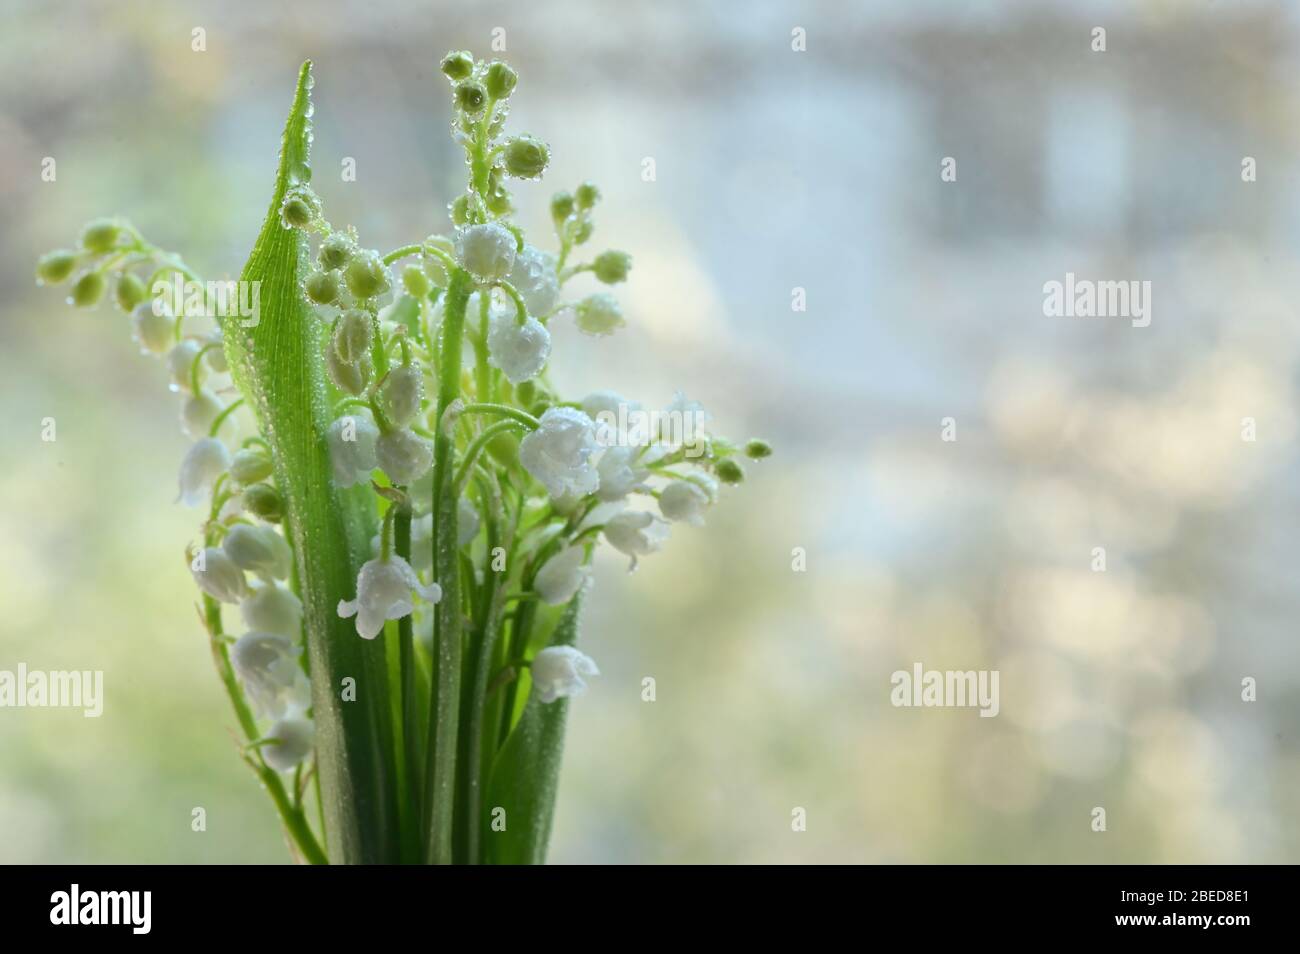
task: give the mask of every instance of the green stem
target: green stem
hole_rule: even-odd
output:
[[[385,266],[390,265],[394,262],[410,255],[421,253],[423,249],[422,244],[415,244],[401,247],[385,255],[382,260]]]
[[[468,482],[469,475],[478,456],[491,440],[499,434],[507,430],[520,427],[520,423],[511,419],[494,422],[482,431],[467,448],[463,455],[454,479],[454,484],[458,497],[464,490]]]
[[[426,766],[427,859],[432,863],[451,863],[453,855],[453,832],[461,661],[461,617],[458,552],[458,501],[450,475],[454,460],[454,442],[440,426],[435,437],[433,562],[435,579],[443,590],[435,615],[435,677],[431,683],[431,725]],[[452,272],[447,289],[438,365],[437,418],[440,422],[447,408],[460,397],[461,356],[466,306],[472,282],[468,274],[458,268]]]
[[[418,701],[416,697],[416,665],[414,653],[413,620],[412,613],[398,619],[402,706],[402,720],[407,783],[409,787],[409,804],[418,807],[421,803],[421,788],[422,784],[420,754],[422,750],[419,729]],[[409,563],[411,556],[411,530],[412,514],[408,506],[397,507],[394,525],[394,542],[397,555]],[[417,817],[416,828],[422,834],[424,817]],[[422,837],[416,844],[423,844]]]
[[[463,841],[463,859],[470,864],[480,864],[480,821],[485,780],[482,770],[486,740],[483,732],[488,676],[500,629],[505,590],[500,581],[501,573],[488,572],[478,612],[479,623],[474,640],[468,682],[470,687],[463,716],[467,724],[461,735],[463,773],[458,806],[460,810],[458,821]],[[479,486],[483,490],[488,554],[505,539],[513,537],[514,527],[501,527],[503,511],[500,488],[493,479],[485,478]]]
[[[540,425],[540,421],[535,417],[519,409],[503,404],[480,402],[464,404],[460,410],[461,417],[468,414],[488,414],[506,417],[523,424],[530,430],[536,430]]]
[[[234,401],[219,413],[212,423],[209,436],[214,438],[218,436],[220,428],[227,418],[237,409],[244,404],[244,399],[241,398]]]

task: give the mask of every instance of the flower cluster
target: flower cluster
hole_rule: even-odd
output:
[[[243,403],[231,382],[220,326],[213,318],[222,313],[207,297],[208,286],[177,256],[149,244],[128,221],[104,218],[86,225],[76,249],[54,251],[42,257],[37,267],[37,282],[53,284],[71,280],[70,304],[92,308],[112,286],[117,307],[130,317],[134,337],[144,354],[162,361],[171,391],[179,394],[182,432],[192,441],[180,464],[178,501],[186,506],[207,508],[201,544],[188,551],[189,566],[205,605],[204,616],[220,666],[238,679],[251,716],[262,719],[267,731],[249,739],[249,750],[276,772],[299,767],[313,750],[310,684],[301,662],[302,604],[288,584],[293,565],[293,548],[279,529],[285,506],[274,479],[274,462],[269,444],[254,431],[239,441],[240,430],[252,431],[238,412]],[[245,632],[236,640],[224,632],[220,604],[236,606]],[[188,295],[166,295],[172,275],[198,291]]]
[[[599,668],[571,643],[578,599],[591,580],[593,554],[602,539],[629,560],[629,569],[662,548],[673,524],[702,525],[724,486],[743,482],[742,458],[763,459],[772,449],[756,439],[741,447],[709,432],[705,408],[679,393],[663,408],[646,408],[609,389],[566,399],[549,374],[554,324],[569,320],[599,348],[626,323],[622,308],[608,288],[628,280],[633,261],[619,249],[587,254],[601,194],[590,181],[553,195],[549,207],[554,238],[533,245],[516,222],[509,182],[540,180],[550,162],[549,146],[535,135],[508,135],[504,128],[518,77],[508,65],[453,51],[440,64],[451,86],[452,134],[466,152],[467,190],[450,203],[445,228],[386,254],[364,245],[353,227],[334,228],[304,177],[281,183],[267,228],[289,230],[311,258],[291,303],[313,367],[313,429],[307,444],[328,448],[329,475],[339,493],[330,499],[373,533],[370,554],[345,554],[356,589],[337,594],[337,612],[364,640],[397,639],[400,687],[404,772],[421,847],[435,859],[476,858],[473,834],[453,849],[447,826],[462,814],[474,834],[491,763],[527,711],[578,695]],[[191,444],[181,464],[179,500],[206,509],[201,541],[187,553],[219,669],[247,739],[246,755],[272,793],[296,842],[313,854],[301,796],[313,770],[334,770],[315,757],[311,688],[303,652],[304,592],[313,596],[307,642],[315,651],[331,634],[321,627],[320,588],[302,589],[312,554],[296,553],[283,525],[299,528],[314,504],[298,497],[284,436],[248,415],[228,372],[220,328],[203,326],[213,310],[205,295],[171,308],[154,286],[169,275],[202,286],[182,260],[149,244],[126,222],[106,220],[88,225],[76,250],[51,252],[37,266],[41,283],[72,281],[71,303],[88,308],[112,285],[144,351],[163,360]],[[243,635],[227,636],[222,607],[237,607]],[[296,769],[291,793],[276,773]],[[246,352],[232,339],[232,362]],[[413,752],[425,738],[430,757]]]
[[[674,521],[699,526],[724,485],[744,478],[733,445],[704,433],[704,409],[680,395],[658,415],[664,420],[686,419],[686,427],[621,427],[618,421],[644,414],[640,406],[609,390],[566,402],[549,379],[550,324],[567,316],[588,336],[610,336],[626,322],[617,299],[605,290],[570,299],[565,293],[571,281],[587,273],[607,287],[627,280],[632,264],[628,253],[607,249],[580,263],[570,261],[593,236],[600,191],[592,182],[553,196],[550,205],[556,245],[552,252],[530,244],[513,220],[509,179],[540,179],[550,159],[547,145],[532,135],[507,136],[504,123],[517,78],[509,66],[453,51],[441,63],[452,88],[453,136],[465,147],[470,176],[467,191],[449,205],[450,231],[384,255],[358,247],[354,231],[335,231],[321,215],[321,202],[303,189],[286,199],[285,226],[320,234],[316,268],[305,280],[302,293],[331,328],[325,361],[340,398],[328,435],[335,480],[341,488],[373,481],[387,511],[383,531],[358,576],[355,598],[339,600],[339,615],[355,618],[358,635],[375,639],[387,621],[414,615],[416,632],[432,633],[432,608],[442,596],[432,555],[433,444],[440,429],[453,441],[457,472],[443,476],[459,494],[458,543],[478,585],[489,573],[505,574],[506,598],[562,605],[572,600],[590,578],[592,551],[602,537],[631,563],[661,548]],[[514,567],[493,568],[484,526],[514,525]],[[415,516],[409,549],[397,554],[390,545],[389,521],[404,509]],[[531,635],[521,626],[497,661],[504,667],[532,649]],[[562,698],[583,685],[578,677],[549,679],[542,701]],[[455,402],[440,409],[435,398],[441,374],[457,374]],[[472,365],[460,370],[461,336],[473,354]],[[453,302],[450,285],[457,273],[468,279]],[[641,509],[631,502],[640,496],[654,509]],[[458,313],[453,331],[446,317],[453,307]],[[299,215],[288,215],[288,203],[300,204]],[[469,605],[471,619],[487,611]]]

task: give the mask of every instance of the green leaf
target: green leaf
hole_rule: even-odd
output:
[[[285,130],[272,202],[240,280],[259,283],[259,320],[250,328],[234,316],[223,321],[226,351],[235,380],[253,408],[274,453],[276,481],[286,504],[285,527],[295,551],[295,574],[303,604],[316,729],[316,748],[326,817],[328,852],[333,863],[376,863],[397,861],[399,837],[392,726],[383,642],[360,639],[352,621],[337,616],[337,603],[354,595],[359,566],[367,557],[375,523],[374,504],[367,487],[341,493],[334,485],[325,435],[330,419],[321,322],[302,296],[299,285],[308,268],[308,245],[303,232],[282,227],[279,208],[288,189],[309,182],[311,62],[303,65]],[[342,701],[343,679],[354,679],[356,701]]]
[[[538,700],[536,694],[530,694],[521,717],[495,759],[488,787],[485,806],[483,839],[488,860],[496,864],[544,864],[552,826],[563,746],[568,700],[564,698],[545,705]],[[581,598],[579,594],[568,605],[556,628],[551,646],[574,645],[577,640]],[[505,809],[506,831],[491,831],[492,811],[499,807]]]

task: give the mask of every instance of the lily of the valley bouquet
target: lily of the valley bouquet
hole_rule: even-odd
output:
[[[305,862],[514,863],[543,861],[552,820],[567,703],[599,669],[576,645],[580,604],[594,550],[602,539],[635,563],[661,547],[673,523],[699,524],[723,486],[744,479],[737,447],[705,432],[703,408],[681,396],[653,413],[609,390],[565,399],[547,375],[552,322],[572,321],[589,336],[612,336],[625,322],[617,300],[606,291],[570,297],[573,278],[615,285],[628,277],[630,257],[616,250],[585,257],[600,192],[590,183],[552,197],[553,239],[534,246],[513,222],[507,179],[540,179],[550,158],[544,141],[503,130],[518,77],[508,65],[453,52],[440,64],[453,92],[452,133],[465,150],[469,188],[449,205],[452,229],[382,255],[351,230],[332,227],[310,182],[312,69],[304,64],[287,122],[271,208],[239,282],[206,283],[176,255],[156,248],[123,219],[95,220],[73,250],[51,252],[37,266],[40,282],[71,282],[70,303],[91,308],[111,291],[145,353],[160,357],[181,404],[181,425],[192,442],[180,466],[180,501],[202,512],[200,535],[186,551],[216,668],[238,721],[243,756],[273,800],[296,856]],[[752,440],[743,452],[756,459],[771,451]]]

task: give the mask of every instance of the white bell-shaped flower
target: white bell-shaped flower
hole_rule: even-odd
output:
[[[403,486],[410,485],[430,470],[433,464],[433,448],[431,443],[408,429],[397,429],[381,435],[375,444],[378,463],[394,485]]]
[[[244,570],[256,573],[265,579],[284,579],[288,577],[292,564],[292,552],[288,543],[276,530],[269,526],[239,523],[230,528],[223,541],[222,548],[235,564]]]
[[[164,306],[155,312],[154,302],[146,301],[135,309],[133,316],[133,337],[140,346],[143,353],[161,355],[167,352],[174,342],[174,319]]]
[[[583,566],[586,551],[580,546],[571,546],[551,557],[538,571],[534,580],[534,588],[543,601],[552,605],[561,605],[569,602],[591,577],[591,568]]]
[[[222,442],[215,438],[203,438],[192,445],[182,461],[179,473],[179,491],[178,500],[187,506],[196,506],[202,503],[220,475],[227,471],[231,462],[230,453]]]
[[[423,587],[413,568],[403,558],[393,555],[388,560],[372,559],[363,565],[358,575],[357,598],[351,601],[340,601],[337,612],[341,618],[357,617],[356,627],[358,634],[367,639],[373,639],[380,633],[386,620],[399,619],[411,613],[414,605],[413,594],[418,595],[431,603],[437,603],[441,598],[441,589],[435,582]]]
[[[515,235],[499,223],[489,223],[469,226],[458,231],[455,242],[456,254],[463,267],[481,281],[490,281],[506,277],[514,266],[517,246]]]
[[[300,634],[303,611],[301,600],[287,588],[272,583],[253,586],[251,594],[240,602],[240,613],[248,630],[272,633],[296,638]]]
[[[671,447],[691,445],[703,439],[706,433],[704,424],[712,418],[700,402],[689,399],[679,390],[672,400],[659,415],[658,420],[659,430],[657,436],[663,443]]]
[[[272,769],[282,772],[291,770],[303,761],[310,753],[314,744],[314,723],[305,717],[292,716],[278,720],[272,725],[267,737],[274,740],[260,747],[263,759]]]
[[[603,451],[597,463],[597,469],[599,476],[599,487],[596,494],[602,501],[616,501],[622,499],[635,490],[644,489],[649,470],[637,464],[642,448],[626,446],[610,446]]]
[[[278,719],[291,714],[301,713],[310,707],[310,683],[298,660],[301,650],[288,638],[282,635],[262,632],[248,632],[236,642],[230,652],[231,664],[255,710],[263,717]]]
[[[541,650],[532,662],[530,672],[539,701],[545,704],[563,698],[581,695],[587,688],[586,677],[600,675],[595,661],[572,646],[554,646]]]
[[[223,406],[212,392],[202,388],[199,393],[191,395],[183,402],[181,420],[184,433],[195,440],[208,435],[213,423],[223,410]],[[229,424],[229,419],[224,423]]]
[[[207,547],[193,556],[190,566],[191,572],[200,589],[213,598],[224,603],[238,603],[244,598],[248,591],[247,583],[243,572],[221,548]]]
[[[631,401],[613,390],[600,390],[587,395],[581,402],[582,410],[595,422],[597,442],[603,446],[637,443],[626,439],[633,420],[641,406],[638,402]]]
[[[520,326],[515,315],[503,315],[494,321],[488,334],[488,344],[490,363],[499,368],[512,384],[518,384],[536,376],[546,364],[551,351],[551,336],[545,327],[534,318],[529,318]]]
[[[575,318],[578,329],[589,335],[602,336],[611,334],[626,323],[621,308],[616,298],[607,292],[600,292],[589,296],[578,303],[575,308]]]
[[[201,344],[191,339],[185,339],[171,348],[166,357],[166,361],[171,381],[169,386],[171,390],[188,393],[192,390],[193,377],[198,377],[200,385],[206,376],[207,368],[201,361],[195,370],[194,363],[201,350]]]
[[[366,415],[347,415],[334,420],[328,428],[327,437],[335,483],[340,487],[348,487],[368,481],[377,464],[376,444],[380,435],[377,426]]]
[[[508,277],[509,283],[519,292],[525,303],[529,314],[536,317],[546,317],[553,311],[559,301],[560,289],[555,260],[552,256],[530,245],[526,245],[517,255]]]
[[[381,390],[384,412],[392,423],[400,427],[410,424],[420,412],[424,391],[424,375],[421,366],[415,363],[407,365],[400,365],[391,369],[386,377]]]
[[[631,558],[630,570],[636,569],[638,558],[659,550],[669,534],[669,523],[650,512],[625,511],[611,518],[605,523],[603,531],[608,542],[618,550]]]
[[[542,415],[539,427],[524,437],[519,447],[519,459],[528,472],[545,486],[551,497],[562,497],[567,491],[585,495],[594,492],[599,484],[599,476],[591,461],[591,456],[596,447],[593,423],[583,412],[568,407],[551,407]]]
[[[707,489],[699,484],[689,480],[674,480],[660,492],[659,501],[660,512],[666,519],[676,522],[685,522],[695,526],[703,526],[705,510],[716,500],[716,484]],[[699,480],[711,482],[709,478],[700,477]]]

